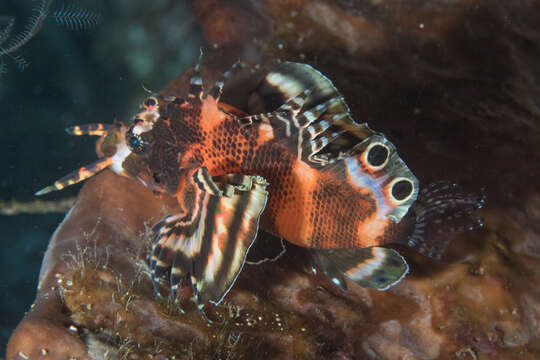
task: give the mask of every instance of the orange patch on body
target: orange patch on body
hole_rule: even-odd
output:
[[[212,96],[208,96],[202,100],[200,123],[201,128],[209,133],[213,130],[216,126],[227,118],[227,114],[220,110],[216,101]]]
[[[280,235],[287,239],[290,242],[300,246],[309,247],[313,231],[311,224],[305,219],[308,219],[310,210],[313,206],[313,198],[312,194],[317,184],[318,172],[307,164],[303,162],[295,162],[292,174],[292,197],[294,200],[280,205],[276,218],[276,227]]]

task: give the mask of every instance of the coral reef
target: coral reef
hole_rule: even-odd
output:
[[[277,58],[313,63],[336,82],[356,116],[388,134],[423,183],[442,178],[458,182],[473,190],[484,187],[490,201],[482,212],[487,228],[459,235],[440,262],[401,248],[411,265],[411,275],[385,293],[350,285],[347,293],[307,271],[309,261],[304,250],[291,246],[279,261],[246,267],[223,303],[207,312],[214,323],[208,325],[189,301],[189,285],[180,290],[186,314],[182,315],[165,299],[156,299],[148,272],[147,258],[150,244],[147,227],[176,207],[174,199],[156,195],[138,183],[118,177],[108,171],[86,182],[76,203],[54,235],[44,258],[36,301],[11,338],[7,358],[147,358],[212,358],[449,359],[532,359],[540,357],[540,276],[540,190],[539,186],[540,96],[538,5],[533,2],[501,4],[478,1],[426,2],[374,1],[235,1],[199,0],[193,5],[205,36],[214,48],[203,68],[206,77],[214,78],[238,57],[250,62],[263,64]],[[249,84],[257,79],[248,72],[232,80],[225,90],[230,103],[256,113],[257,102]],[[163,93],[181,95],[186,90],[187,74],[169,84]]]

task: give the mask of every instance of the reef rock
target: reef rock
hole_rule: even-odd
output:
[[[309,271],[309,259],[303,249],[291,246],[278,261],[246,266],[222,304],[206,311],[214,323],[208,324],[189,301],[191,291],[187,284],[180,290],[185,315],[166,299],[167,287],[162,286],[163,299],[155,297],[148,270],[149,226],[176,208],[174,199],[155,194],[138,183],[106,172],[86,182],[76,203],[54,235],[44,258],[36,301],[10,339],[7,359],[125,358],[266,359],[532,359],[540,358],[540,151],[540,72],[537,64],[540,51],[539,6],[534,2],[496,4],[485,1],[415,2],[388,1],[234,1],[199,0],[193,4],[204,34],[216,50],[208,54],[202,72],[213,79],[237,58],[254,63],[272,63],[276,58],[311,63],[329,76],[345,96],[355,117],[388,134],[423,184],[441,178],[461,183],[471,190],[484,188],[489,200],[483,212],[486,228],[458,236],[441,261],[433,261],[401,248],[411,266],[411,273],[399,284],[384,293],[350,284],[346,293]],[[257,105],[245,80],[257,75],[247,73],[227,85],[225,95],[241,108],[252,111]],[[172,82],[164,93],[180,93],[186,89],[187,74]]]

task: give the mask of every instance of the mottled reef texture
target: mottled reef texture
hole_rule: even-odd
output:
[[[466,0],[456,1],[287,1],[259,0],[226,2],[201,0],[193,4],[205,37],[215,50],[207,52],[206,77],[213,78],[238,58],[255,63],[267,63],[276,58],[311,63],[330,77],[345,96],[357,120],[368,121],[374,129],[385,132],[423,184],[440,178],[459,182],[471,191],[484,187],[490,201],[482,212],[487,228],[459,236],[440,263],[403,250],[412,266],[411,274],[397,286],[383,293],[350,285],[350,292],[344,293],[306,271],[308,260],[303,249],[289,247],[287,254],[275,263],[245,267],[238,281],[221,306],[209,311],[209,317],[219,320],[208,326],[193,307],[186,308],[187,315],[178,315],[170,304],[155,299],[148,273],[147,259],[149,244],[146,228],[175,207],[173,200],[155,195],[138,183],[120,178],[108,171],[86,183],[75,206],[53,236],[42,267],[36,301],[11,338],[7,359],[128,358],[175,358],[282,359],[535,359],[540,357],[540,157],[540,4],[533,1],[503,2]],[[256,101],[248,99],[249,86],[236,79],[226,89],[229,101],[245,109],[256,110]],[[185,93],[186,75],[171,83],[165,93]],[[187,286],[181,296],[190,296]]]

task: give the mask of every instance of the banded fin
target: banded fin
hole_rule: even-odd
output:
[[[396,250],[379,247],[368,247],[370,248],[352,249],[339,249],[335,250],[315,249],[311,250],[314,268],[313,269],[316,274],[317,268],[330,279],[330,281],[343,290],[347,290],[345,277],[347,277],[362,287],[368,287],[380,290],[386,290],[400,282],[405,277],[409,270],[409,266],[403,257]]]
[[[203,83],[201,74],[200,70],[203,54],[202,48],[201,47],[199,58],[197,64],[195,65],[193,73],[190,79],[190,84],[188,92],[188,98],[202,99],[203,93]]]
[[[219,102],[226,82],[233,73],[237,70],[243,67],[243,63],[238,60],[232,65],[231,69],[225,72],[220,79],[216,81],[216,82],[212,88],[209,92],[208,95],[213,97],[216,101],[217,102]]]
[[[78,136],[86,135],[97,136],[103,136],[107,134],[107,133],[116,127],[112,124],[93,123],[95,124],[90,124],[80,125],[69,127],[65,129],[68,134]]]
[[[204,95],[204,86],[201,73],[201,65],[203,56],[203,52],[201,48],[199,59],[196,65],[195,65],[193,73],[190,79],[190,86],[188,92],[188,98],[194,98],[202,100],[210,96],[217,102],[219,102],[226,82],[233,73],[237,70],[243,67],[243,63],[239,60],[234,63],[229,70],[223,73],[221,77],[217,80],[213,86],[209,91],[208,94]]]
[[[178,197],[183,199],[184,213],[167,216],[153,227],[154,235],[150,264],[154,281],[170,269],[171,296],[176,300],[176,293],[179,283],[188,275],[194,289],[194,299],[201,309],[207,301],[218,305],[233,285],[245,262],[246,256],[257,234],[259,219],[267,201],[266,181],[259,176],[228,175],[218,178],[229,183],[221,183],[209,176],[204,167],[184,173]]]
[[[111,157],[106,157],[100,159],[92,164],[82,167],[70,173],[58,180],[53,183],[53,185],[44,188],[38,191],[33,195],[40,196],[56,190],[61,190],[68,186],[70,186],[87,179],[93,176],[99,172],[110,166],[113,162]]]
[[[273,111],[239,120],[243,125],[260,122],[268,122],[274,130],[275,136],[283,138],[285,143],[297,154],[299,158],[313,166],[323,166],[335,160],[342,154],[350,150],[360,141],[375,134],[366,123],[361,124],[356,122],[352,117],[349,109],[342,96],[329,79],[307,64],[285,62],[278,65],[266,76],[257,90],[261,96],[267,110]]]
[[[437,259],[441,257],[450,242],[458,233],[469,230],[474,230],[484,226],[483,219],[475,217],[475,212],[485,206],[486,196],[482,193],[465,193],[458,185],[445,181],[438,181],[430,184],[420,191],[418,199],[412,206],[413,211],[409,219],[411,223],[411,234],[402,240],[402,243],[418,251],[426,256]]]

